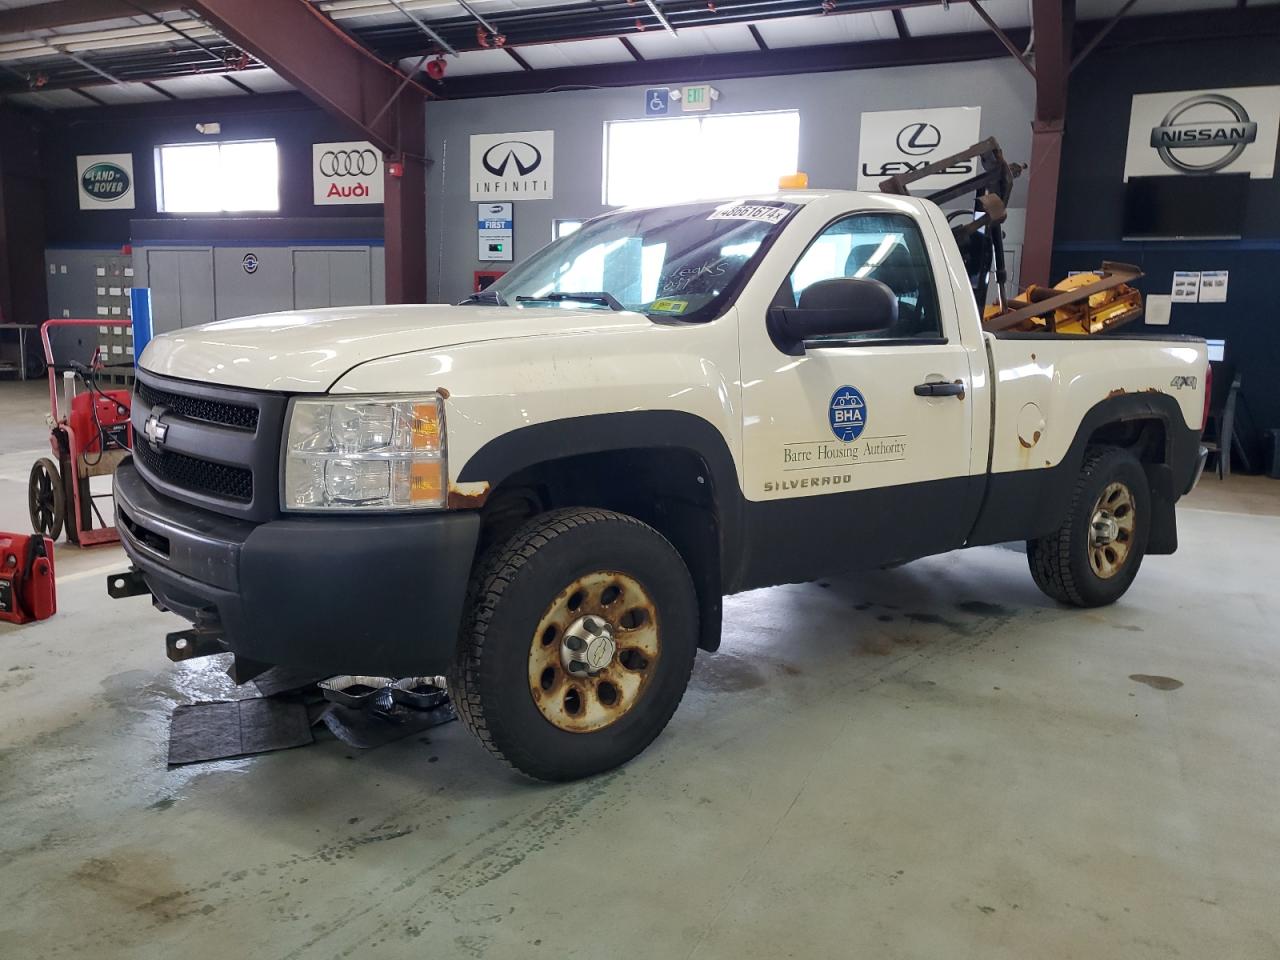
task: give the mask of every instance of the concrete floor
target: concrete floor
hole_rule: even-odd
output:
[[[408,957],[473,958],[1057,958],[1280,957],[1280,642],[1277,638],[1280,483],[1255,478],[1209,479],[1180,511],[1181,551],[1151,560],[1121,603],[1094,613],[1057,608],[1034,589],[1021,553],[993,547],[926,560],[900,569],[749,593],[728,601],[723,651],[699,657],[691,689],[668,731],[635,763],[589,782],[554,787],[521,782],[488,758],[456,723],[375,751],[356,752],[335,741],[258,758],[166,770],[167,717],[174,704],[235,692],[216,664],[173,666],[163,656],[162,635],[180,622],[136,600],[107,601],[102,574],[121,565],[118,549],[58,552],[60,613],[45,624],[0,628],[0,958]],[[0,529],[25,529],[25,471],[44,443],[41,394],[0,385]],[[1183,686],[1160,690],[1130,676],[1172,677]]]

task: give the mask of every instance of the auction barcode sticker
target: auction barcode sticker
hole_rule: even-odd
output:
[[[706,219],[711,220],[739,220],[764,222],[772,224],[778,224],[789,215],[794,208],[794,205],[780,206],[775,206],[756,204],[735,204],[717,209]]]

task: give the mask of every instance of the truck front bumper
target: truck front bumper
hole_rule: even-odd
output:
[[[148,486],[130,461],[123,462],[115,473],[116,520],[123,548],[160,604],[220,638],[227,649],[248,660],[309,669],[318,673],[402,676],[443,674],[453,656],[480,526],[478,513],[461,511],[413,515],[283,518],[259,524],[232,518],[164,497]]]

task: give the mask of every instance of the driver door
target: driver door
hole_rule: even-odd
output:
[[[962,545],[981,487],[970,475],[973,412],[970,368],[960,340],[954,301],[942,300],[931,264],[944,262],[932,228],[903,213],[863,212],[840,217],[815,236],[778,291],[773,305],[804,308],[804,290],[819,281],[842,277],[878,280],[898,298],[897,317],[888,328],[827,336],[807,341],[800,356],[788,355],[770,338],[764,317],[741,317],[744,470],[751,551],[745,576],[750,586],[811,578],[845,567],[881,565],[945,551]],[[952,395],[919,395],[931,383]]]

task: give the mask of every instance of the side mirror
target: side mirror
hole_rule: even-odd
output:
[[[890,288],[880,281],[862,278],[834,278],[813,283],[803,291],[797,307],[774,307],[770,309],[768,319],[770,333],[781,349],[793,355],[803,354],[805,342],[819,337],[887,330],[897,321],[898,299]]]

